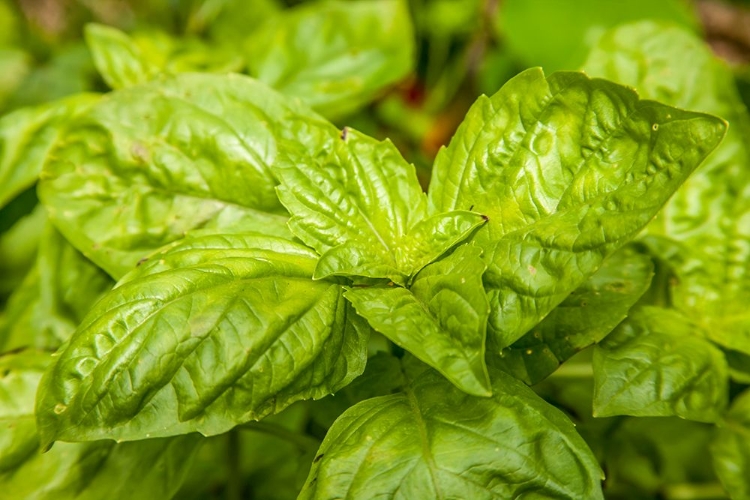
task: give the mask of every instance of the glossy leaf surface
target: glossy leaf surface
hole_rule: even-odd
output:
[[[235,425],[279,412],[294,401],[322,397],[345,385],[364,370],[368,330],[343,298],[343,287],[336,282],[310,280],[316,259],[313,251],[282,239],[250,235],[205,236],[176,245],[131,274],[92,309],[42,381],[37,402],[38,422],[45,444],[57,440],[89,440],[112,438],[122,441],[179,434],[196,431],[209,435],[225,432]]]
[[[234,75],[183,74],[173,78],[164,78],[144,86],[127,88],[107,95],[80,120],[71,121],[45,167],[40,196],[52,220],[75,246],[117,279],[134,267],[138,261],[160,247],[184,236],[185,232],[198,228],[217,232],[254,231],[287,236],[285,211],[278,201],[274,190],[276,182],[269,168],[276,158],[278,140],[290,139],[313,151],[323,147],[328,140],[338,140],[338,131],[301,105],[283,98],[263,85],[248,78]]]
[[[358,313],[366,319],[374,329],[440,372],[459,388],[470,394],[488,397],[491,393],[490,383],[484,359],[485,351],[486,324],[489,308],[482,284],[481,278],[485,265],[480,257],[481,251],[474,246],[464,245],[449,256],[428,266],[418,274],[410,288],[390,287],[352,288],[345,293],[346,298],[353,304]]]
[[[503,369],[530,385],[538,383],[556,370],[560,364],[585,348],[601,340],[617,326],[626,317],[629,310],[648,289],[653,273],[653,265],[649,256],[643,254],[627,245],[605,261],[601,268],[551,312],[544,320],[508,348],[502,350],[496,363]]]
[[[700,335],[700,330],[681,315],[671,310],[649,307],[635,311],[595,349],[593,362],[595,382],[594,395],[594,415],[602,417],[617,415],[652,416],[677,416],[692,420],[710,422],[718,420],[728,402],[728,384],[727,363],[721,351]]]
[[[367,400],[352,407],[333,424],[319,450],[300,499],[351,499],[369,497],[396,499],[425,498],[462,498],[483,499],[506,498],[602,498],[600,483],[601,472],[595,458],[564,415],[543,401],[520,382],[499,373],[493,385],[493,398],[478,398],[459,391],[435,372],[428,370],[414,377],[406,392]]]
[[[640,231],[695,168],[713,150],[723,137],[725,125],[719,118],[680,110],[650,101],[640,101],[632,90],[601,80],[591,80],[581,73],[561,72],[545,78],[540,69],[530,69],[511,79],[493,98],[481,97],[472,107],[447,149],[442,149],[436,160],[430,190],[431,206],[438,211],[471,208],[489,217],[489,222],[474,238],[484,250],[488,268],[484,278],[491,305],[489,332],[498,350],[511,344],[530,329],[601,266],[603,260]],[[686,142],[694,145],[688,149],[678,145]]]

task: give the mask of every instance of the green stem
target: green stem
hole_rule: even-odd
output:
[[[317,451],[321,443],[313,437],[295,432],[278,425],[266,422],[249,422],[238,427],[239,429],[258,432],[274,436],[285,440],[297,446],[299,450],[304,452],[311,451]]]
[[[229,475],[227,483],[227,500],[242,500],[242,479],[240,469],[240,458],[241,452],[239,435],[238,430],[234,429],[229,432],[228,441],[228,450],[227,454]]]

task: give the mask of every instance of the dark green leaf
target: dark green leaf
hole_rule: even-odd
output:
[[[498,374],[494,384],[492,398],[479,398],[460,392],[431,369],[414,376],[406,392],[367,400],[352,407],[335,422],[321,446],[300,499],[419,498],[469,498],[474,499],[523,498],[597,499],[602,497],[600,484],[601,472],[595,459],[568,419],[562,413],[545,403],[523,384],[504,374]]]
[[[722,483],[730,494],[732,499],[743,500],[750,498],[750,391],[744,391],[733,403],[729,411],[720,425],[711,447],[714,466]]]
[[[727,363],[721,351],[703,337],[698,327],[675,311],[660,308],[649,307],[636,310],[595,349],[593,362],[595,379],[594,414],[600,417],[619,415],[648,416],[677,416],[695,421],[712,422],[718,420],[727,404],[728,394]]]
[[[481,258],[481,249],[465,244],[449,256],[428,266],[418,274],[410,288],[388,287],[353,288],[347,291],[345,296],[374,329],[440,372],[459,388],[468,393],[479,396],[490,396],[491,390],[484,358],[485,352],[486,325],[489,308],[482,284],[481,277],[486,267]]]
[[[406,2],[401,0],[366,0],[354,2],[327,0],[301,5],[272,18],[251,36],[246,44],[246,54],[251,74],[287,95],[298,97],[329,118],[336,118],[350,113],[374,98],[379,91],[405,77],[412,68],[415,48],[411,22]]]
[[[275,180],[269,168],[277,156],[277,140],[287,138],[315,152],[329,141],[338,140],[338,131],[306,108],[284,99],[260,83],[235,75],[184,74],[135,88],[128,88],[110,94],[81,119],[70,123],[45,167],[40,196],[52,220],[75,246],[114,277],[121,277],[141,259],[163,245],[181,238],[188,231],[200,228],[217,232],[258,231],[274,235],[287,235],[285,211],[276,197]]]
[[[500,351],[500,360],[495,362],[503,369],[530,385],[538,383],[557,369],[560,364],[581,350],[601,340],[625,318],[629,310],[648,289],[653,273],[653,265],[650,258],[631,247],[624,247],[604,262],[601,268],[551,312],[541,323],[509,347]]]
[[[292,214],[289,225],[293,233],[322,255],[315,272],[315,278],[340,275],[386,278],[403,285],[419,270],[465,238],[485,221],[480,215],[466,211],[443,213],[427,218],[426,197],[418,183],[413,165],[407,164],[391,141],[379,142],[354,130],[344,129],[342,137],[328,154],[306,159],[302,150],[275,168],[282,184],[278,189],[280,200]]]
[[[92,309],[42,381],[37,402],[38,424],[45,444],[55,440],[138,439],[198,431],[207,436],[225,432],[235,425],[276,413],[299,399],[320,398],[346,385],[364,370],[368,330],[343,297],[343,287],[337,282],[311,279],[317,256],[310,250],[284,239],[250,235],[217,235],[187,240],[158,255],[130,275]]]
[[[636,235],[652,218],[687,177],[719,143],[727,126],[718,118],[680,110],[649,101],[639,101],[634,91],[603,80],[591,80],[581,73],[561,72],[545,78],[540,69],[530,69],[512,79],[492,98],[482,97],[475,103],[447,149],[442,150],[436,160],[430,191],[430,204],[438,211],[471,208],[489,216],[489,223],[476,234],[475,241],[484,249],[488,267],[484,280],[491,306],[489,332],[498,349],[508,346],[527,332],[599,268],[605,258]]]

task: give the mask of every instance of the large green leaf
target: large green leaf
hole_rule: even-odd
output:
[[[712,422],[719,419],[727,404],[728,396],[728,367],[722,352],[702,336],[700,330],[681,315],[671,310],[652,307],[645,307],[632,312],[626,320],[595,349],[593,361],[595,382],[594,395],[594,414],[600,417],[619,415],[648,416],[676,416],[697,421]]]
[[[500,351],[500,358],[495,360],[496,365],[531,385],[538,383],[556,370],[560,364],[585,348],[601,340],[625,318],[629,310],[648,289],[653,275],[653,265],[650,257],[627,245],[604,262],[601,268],[551,312],[541,323],[510,346]]]
[[[343,298],[343,286],[333,281],[311,279],[317,256],[306,247],[280,239],[249,234],[207,236],[179,244],[150,260],[131,274],[91,310],[41,383],[37,402],[38,424],[45,444],[58,439],[74,441],[108,438],[122,441],[195,432],[211,435],[225,432],[238,424],[276,413],[297,400],[323,397],[346,385],[364,369],[368,330]]]
[[[379,91],[405,77],[412,68],[415,49],[413,30],[406,2],[402,0],[365,0],[356,2],[325,0],[299,6],[273,17],[252,35],[246,43],[246,54],[251,74],[287,95],[299,97],[329,118],[336,118],[351,112],[374,98]]]
[[[426,198],[417,180],[414,167],[406,162],[390,141],[379,142],[354,130],[344,129],[340,139],[327,155],[306,158],[303,150],[275,167],[280,181],[279,198],[292,215],[288,225],[294,234],[322,254],[314,274],[316,278],[334,275],[364,276],[374,278],[388,278],[403,285],[418,271],[466,237],[486,220],[480,215],[466,211],[453,211],[428,217]],[[290,144],[285,151],[293,150]]]
[[[68,339],[89,310],[114,284],[111,278],[68,243],[56,229],[47,223],[41,235],[35,265],[9,299],[5,320],[0,325],[0,349],[8,350],[23,347],[55,349]]]
[[[183,481],[194,454],[202,440],[196,435],[181,436],[176,438],[149,440],[118,445],[111,441],[80,444],[59,443],[49,452],[42,454],[38,451],[39,441],[34,419],[34,396],[45,367],[52,361],[49,353],[26,351],[19,353],[0,356],[0,429],[0,489],[4,498],[31,500],[97,500],[103,498],[164,500],[172,497]]]
[[[657,19],[692,27],[698,25],[689,3],[681,0],[533,0],[504,0],[495,19],[497,27],[509,51],[521,59],[524,67],[539,65],[548,71],[577,69],[586,56],[588,49],[605,30],[622,23],[645,19]]]
[[[312,151],[321,150],[329,140],[338,140],[338,131],[302,105],[284,98],[254,80],[236,75],[183,74],[173,78],[164,78],[146,85],[124,89],[107,95],[83,117],[70,123],[45,166],[39,194],[52,220],[75,246],[114,277],[119,278],[147,254],[197,228],[218,232],[252,230],[274,235],[287,235],[285,211],[278,201],[270,166],[276,159],[278,140],[288,139]]]
[[[337,420],[329,431],[314,461],[300,499],[417,498],[469,498],[474,499],[525,498],[603,499],[600,484],[601,472],[596,460],[571,423],[563,414],[543,401],[520,382],[504,374],[498,374],[494,384],[492,398],[481,398],[465,394],[449,384],[435,372],[428,370],[419,374],[411,373],[412,382],[403,393],[369,399],[352,407]]]
[[[0,118],[0,208],[8,203],[11,199],[36,182],[51,147],[58,137],[61,122],[83,112],[95,103],[99,97],[93,94],[81,94],[36,107],[21,109]]]
[[[739,500],[745,500],[750,499],[750,391],[744,391],[733,403],[729,411],[721,423],[711,446],[714,467],[722,483],[730,494],[732,499]]]
[[[429,202],[436,211],[472,209],[489,216],[489,223],[476,233],[475,241],[484,248],[488,267],[484,281],[491,305],[489,333],[497,351],[511,344],[535,325],[601,266],[605,258],[638,233],[697,166],[719,143],[726,127],[719,118],[672,108],[652,101],[639,101],[634,91],[604,80],[590,79],[581,73],[559,72],[546,78],[540,69],[530,69],[515,77],[491,98],[481,97],[473,106],[448,147],[439,153],[433,171]]]
[[[590,55],[585,67],[588,72],[637,87],[641,95],[681,107],[714,113],[727,119],[730,124],[725,140],[676,194],[647,228],[647,242],[655,253],[671,266],[677,279],[670,281],[672,303],[685,314],[703,324],[711,339],[728,348],[750,354],[750,316],[747,305],[750,300],[750,202],[750,117],[737,92],[733,73],[725,64],[717,59],[700,38],[676,27],[649,22],[624,26],[607,33]]]
[[[419,273],[409,289],[398,287],[383,287],[353,288],[346,292],[345,296],[374,329],[440,372],[459,388],[470,394],[487,397],[492,393],[484,359],[485,351],[486,325],[489,309],[481,278],[486,267],[480,256],[482,251],[475,246],[463,245],[449,256],[428,266]]]

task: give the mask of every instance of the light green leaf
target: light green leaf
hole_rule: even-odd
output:
[[[541,323],[510,346],[501,351],[499,360],[495,360],[495,365],[531,385],[538,383],[556,370],[560,364],[585,348],[601,340],[617,326],[626,317],[629,310],[648,289],[653,275],[653,265],[651,259],[630,246],[626,246],[604,261],[603,266],[549,314]]]
[[[111,441],[80,444],[59,443],[46,454],[39,453],[39,438],[36,431],[34,415],[34,395],[45,368],[52,360],[50,354],[36,351],[25,351],[20,353],[0,356],[0,425],[3,431],[0,435],[0,490],[5,498],[32,500],[97,500],[103,498],[161,500],[172,497],[182,483],[193,456],[202,441],[197,435],[182,436],[175,438],[143,441],[118,445]]]
[[[750,149],[750,117],[737,91],[733,71],[714,56],[703,40],[690,33],[673,26],[650,22],[642,22],[621,27],[607,33],[590,55],[585,67],[588,72],[637,87],[641,95],[681,107],[714,113],[727,119],[730,125],[725,140],[675,195],[647,228],[647,243],[653,252],[668,263],[677,278],[669,282],[673,305],[695,321],[701,322],[711,339],[725,347],[750,354],[750,316],[747,305],[750,300],[750,202]]]
[[[473,246],[463,245],[449,256],[428,266],[419,273],[409,289],[398,287],[352,288],[345,293],[346,298],[353,304],[358,313],[366,319],[374,329],[440,372],[459,388],[467,393],[479,396],[490,396],[491,390],[484,358],[485,352],[486,325],[489,308],[482,284],[481,277],[486,267],[481,258],[481,250]]]
[[[366,0],[355,2],[327,0],[301,5],[272,18],[252,35],[245,44],[247,61],[251,74],[287,95],[299,97],[326,116],[333,119],[350,113],[373,99],[381,90],[405,77],[412,70],[415,49],[414,34],[406,2],[401,0]]]
[[[330,141],[338,141],[338,131],[305,107],[282,97],[258,82],[236,75],[184,74],[111,93],[81,119],[71,122],[54,149],[44,171],[40,197],[55,224],[75,246],[117,279],[134,267],[139,260],[164,245],[183,237],[186,232],[199,228],[216,232],[256,231],[288,237],[285,213],[275,194],[275,180],[269,166],[276,161],[278,140],[288,139],[311,151],[322,149]]]
[[[430,190],[430,204],[437,212],[471,208],[489,217],[489,223],[475,234],[475,242],[484,248],[488,268],[484,279],[491,306],[489,332],[497,348],[507,347],[527,332],[600,267],[604,259],[640,231],[695,168],[719,143],[727,126],[718,118],[676,109],[651,101],[639,101],[634,91],[603,80],[591,80],[581,73],[561,72],[545,78],[540,69],[530,69],[511,79],[493,98],[481,97],[473,106],[448,147],[442,150],[436,159]]]
[[[30,55],[24,51],[16,48],[0,48],[0,110],[4,111],[6,102],[13,94],[27,75],[30,70],[32,59]]]
[[[46,216],[42,207],[37,205],[30,213],[17,220],[7,231],[0,233],[0,303],[19,286],[34,264],[41,234],[46,224]]]
[[[486,220],[480,215],[465,211],[455,211],[427,217],[426,197],[420,187],[413,165],[408,164],[390,141],[379,142],[354,130],[344,129],[340,139],[328,154],[306,158],[301,150],[275,168],[282,185],[278,189],[280,200],[293,215],[288,224],[294,234],[322,255],[315,272],[315,278],[338,275],[386,278],[403,285],[419,270],[465,238]],[[293,149],[291,144],[285,151]]]
[[[106,83],[113,89],[118,89],[147,82],[160,73],[160,68],[149,59],[148,55],[143,53],[133,39],[118,29],[94,23],[85,26],[84,35],[97,69]]]
[[[750,391],[745,390],[733,403],[728,413],[720,424],[711,447],[711,451],[714,467],[722,483],[733,500],[745,500],[750,499]]]
[[[296,400],[321,398],[346,385],[363,371],[369,331],[343,298],[343,287],[336,282],[311,279],[317,256],[307,248],[276,238],[247,235],[218,235],[186,240],[129,276],[91,310],[42,381],[37,400],[38,424],[45,444],[58,440],[92,440],[106,438],[124,441],[197,431],[208,436],[225,432],[236,425],[281,411]]]
[[[520,59],[524,67],[540,65],[548,72],[577,69],[585,58],[588,50],[607,29],[617,25],[642,19],[655,19],[676,23],[688,27],[699,27],[691,4],[680,0],[627,0],[535,0],[530,2],[525,0],[505,0],[502,4],[495,18],[495,24],[508,50]]]
[[[35,183],[53,143],[57,140],[61,123],[83,112],[95,103],[100,98],[93,94],[80,94],[47,104],[31,108],[24,108],[8,114],[0,118],[0,208],[4,206],[17,195]]]
[[[520,382],[500,372],[493,385],[493,398],[480,398],[460,392],[431,369],[416,375],[406,392],[367,400],[350,408],[333,425],[320,448],[299,499],[348,499],[371,498],[407,499],[418,498],[468,498],[475,499],[518,498],[601,499],[600,470],[596,460],[569,420],[558,410],[544,402]]]
[[[649,416],[677,416],[695,421],[713,422],[719,419],[727,404],[728,396],[728,383],[727,364],[721,351],[701,336],[699,329],[678,313],[671,310],[652,307],[645,307],[636,311],[595,349],[593,361],[595,382],[594,395],[594,414],[598,417],[618,415]]]
[[[56,229],[47,222],[41,235],[35,265],[9,300],[5,321],[0,324],[0,349],[7,350],[28,347],[55,349],[68,339],[89,310],[114,284],[111,278],[68,243]]]

